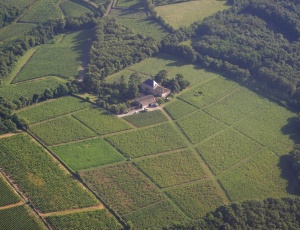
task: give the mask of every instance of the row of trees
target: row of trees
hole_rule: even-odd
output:
[[[182,74],[176,74],[176,76],[172,78],[168,78],[168,74],[166,70],[161,70],[154,76],[154,80],[158,83],[162,85],[164,87],[170,89],[172,93],[177,93],[187,88],[190,84],[190,82],[186,80]]]

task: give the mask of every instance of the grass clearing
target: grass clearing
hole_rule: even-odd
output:
[[[143,8],[143,4],[140,3],[143,3],[139,0],[117,0],[116,2],[116,6],[119,7],[133,9],[139,9]]]
[[[22,229],[39,230],[45,230],[47,229],[38,217],[28,208],[24,205],[16,207],[10,209],[0,210],[0,229],[18,230]]]
[[[191,185],[186,186],[179,188],[171,189],[166,191],[175,202],[193,219],[198,219],[204,216],[208,212],[213,210],[218,207],[224,203],[222,199],[218,194],[217,188],[215,186],[212,181],[204,181]]]
[[[132,157],[133,158],[153,154],[182,148],[186,146],[185,142],[180,136],[175,129],[171,124],[167,123],[154,127],[146,129],[138,130],[117,135],[107,137],[108,142],[112,144],[117,149],[126,156]]]
[[[138,127],[142,127],[160,123],[168,121],[168,120],[165,116],[161,111],[162,110],[153,110],[155,111],[143,112],[142,112],[138,114],[134,114],[129,116],[125,116],[124,119],[136,126]]]
[[[227,193],[233,202],[239,202],[256,199],[277,198],[284,197],[288,196],[287,189],[288,181],[282,177],[282,170],[288,170],[286,165],[285,169],[280,169],[279,165],[280,163],[279,157],[273,153],[267,150],[262,150],[257,154],[249,161],[243,164],[229,172],[220,176],[219,179],[221,183],[227,192]],[[289,185],[289,194],[297,194],[298,188],[295,188],[295,185]]]
[[[188,26],[197,21],[202,20],[207,17],[219,11],[224,10],[229,8],[225,1],[211,0],[199,0],[197,1],[191,1],[174,4],[159,6],[155,7],[155,11],[168,23],[175,29],[177,29],[182,26]]]
[[[14,204],[20,201],[20,199],[18,195],[17,194],[6,181],[2,175],[0,173],[0,195],[1,193],[0,202],[0,207],[2,206],[11,205],[9,204]]]
[[[72,1],[66,0],[68,1],[63,1],[60,5],[62,11],[67,18],[70,17],[79,17],[89,13],[92,13],[92,11],[91,11],[85,7]]]
[[[120,154],[112,147],[106,142],[102,139],[91,139],[93,140],[88,140],[80,142],[58,146],[51,147],[51,150],[64,162],[68,165],[71,170],[75,172],[75,171],[89,168],[116,162],[124,160],[124,157]]]
[[[43,148],[39,146],[27,136],[22,134],[18,134],[8,138],[0,139],[0,148],[1,160],[0,165],[30,198],[37,207],[43,212],[51,212],[63,210],[80,208],[95,205],[99,202],[87,191],[84,190],[80,184],[72,177],[64,172],[60,165],[51,158],[51,156],[46,153]]]
[[[44,103],[35,105],[35,106],[28,107],[21,111],[17,113],[22,117],[26,118],[29,122],[31,124],[39,122],[46,120],[66,114],[79,110],[90,107],[92,105],[89,103],[74,97],[70,96],[65,96],[67,97],[62,97],[57,99],[48,101]]]
[[[160,229],[164,228],[169,227],[175,222],[182,222],[186,220],[186,219],[182,213],[173,205],[170,202],[166,201],[162,201],[158,203],[150,206],[129,214],[125,216],[125,219],[132,222],[135,229]]]
[[[97,133],[101,135],[131,129],[131,126],[121,119],[117,118],[116,116],[109,113],[104,110],[94,108],[96,109],[91,109],[80,111],[72,115],[74,116],[74,117],[84,124]]]
[[[70,116],[64,116],[46,122],[35,125],[30,127],[30,130],[48,145],[52,145],[56,144],[65,143],[72,141],[79,140],[87,138],[97,136],[94,132],[85,126],[75,119]]]
[[[56,229],[59,230],[82,229],[91,229],[112,230],[116,230],[120,229],[120,225],[119,224],[111,215],[107,210],[96,210],[98,211],[86,212],[74,213],[72,214],[60,216],[51,216],[46,218],[49,223]]]
[[[168,187],[170,186],[197,180],[207,177],[207,176],[198,159],[193,152],[187,150],[168,154],[166,154],[155,157],[139,159],[134,162],[144,172],[157,184],[161,187]]]
[[[218,175],[223,171],[229,168],[245,158],[254,154],[262,148],[259,144],[238,132],[232,129],[229,129],[222,132],[201,144],[196,148],[203,157],[210,167],[214,173]]]
[[[124,79],[128,84],[129,79],[131,74],[135,73],[135,71],[129,70],[128,68],[126,69],[125,69],[121,71],[109,76],[105,79],[107,83],[121,82],[120,81],[120,79],[123,74],[124,78]],[[142,82],[146,80],[150,77],[151,77],[151,76],[144,74],[138,73],[139,77],[141,77],[141,82]]]
[[[80,176],[88,185],[95,192],[107,202],[109,203],[111,207],[119,213],[123,215],[161,200],[163,199],[163,194],[154,186],[137,170],[129,163],[125,163],[123,164],[95,169],[88,171],[81,171]]]
[[[181,119],[177,120],[176,122],[181,129],[192,143],[195,144],[226,128],[227,126],[221,122],[217,120],[211,116],[202,111],[198,111],[196,112],[186,116]]]
[[[164,108],[172,118],[176,120],[197,110],[197,108],[181,100],[175,100],[165,106]]]
[[[35,24],[27,23],[13,23],[0,30],[0,41],[6,41],[14,39],[27,33],[37,26]]]

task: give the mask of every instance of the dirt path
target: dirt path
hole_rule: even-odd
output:
[[[12,204],[0,207],[0,210],[3,210],[12,208],[20,206],[24,204],[24,202],[22,201],[19,202],[14,204]]]
[[[103,16],[105,17],[108,16],[112,8],[115,4],[115,0],[111,0],[111,1]]]
[[[0,139],[10,137],[16,135],[15,133],[10,133],[6,134],[0,135]]]
[[[101,210],[105,208],[102,204],[99,205],[91,207],[84,208],[78,209],[74,209],[61,211],[48,213],[40,213],[40,216],[44,217],[55,216],[66,215],[74,213],[84,212],[91,211]]]

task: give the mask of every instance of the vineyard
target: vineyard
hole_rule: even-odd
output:
[[[181,100],[176,100],[171,103],[167,105],[164,107],[165,109],[172,118],[175,119],[175,120],[187,115],[197,110],[197,108]]]
[[[3,206],[5,206],[11,204],[17,203],[20,199],[17,195],[12,189],[2,176],[0,173],[0,195],[1,193],[0,202],[0,207]]]
[[[63,13],[64,13],[65,17],[79,17],[88,13],[93,13],[90,10],[80,5],[75,2],[68,0],[67,1],[63,1],[60,5],[61,8]]]
[[[154,110],[156,111],[148,112],[144,112],[137,114],[136,114],[129,116],[125,116],[124,119],[128,121],[134,125],[138,127],[142,127],[164,122],[168,121],[166,117],[164,115],[160,110]]]

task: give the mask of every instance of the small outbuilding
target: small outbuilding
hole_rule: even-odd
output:
[[[140,108],[145,108],[150,106],[151,108],[151,106],[156,105],[156,100],[154,96],[152,95],[146,95],[148,96],[144,96],[137,99],[136,100],[137,103]]]

